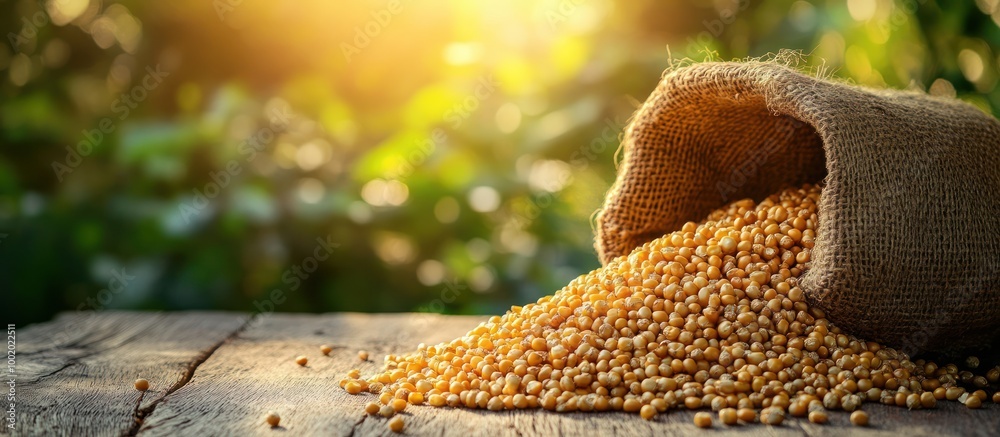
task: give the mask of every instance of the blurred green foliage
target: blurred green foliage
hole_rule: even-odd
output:
[[[22,323],[45,320],[58,311],[101,308],[254,310],[270,308],[272,290],[282,290],[278,311],[441,311],[453,313],[493,313],[551,292],[596,266],[589,220],[615,176],[614,160],[620,129],[672,60],[761,56],[784,49],[802,50],[801,66],[869,86],[915,88],[964,99],[994,114],[1000,113],[1000,1],[949,2],[926,0],[613,2],[609,0],[391,2],[286,2],[194,1],[8,0],[0,2],[0,27],[7,41],[0,49],[0,273],[5,321]]]

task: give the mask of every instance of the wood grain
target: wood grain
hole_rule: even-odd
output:
[[[435,343],[460,336],[486,317],[389,314],[266,315],[240,327],[243,316],[236,314],[147,315],[132,313],[109,313],[79,332],[72,348],[76,358],[43,359],[38,350],[23,361],[38,361],[36,375],[48,375],[27,388],[23,405],[19,433],[107,435],[126,433],[133,420],[136,392],[131,387],[136,362],[157,391],[147,396],[159,396],[173,382],[177,388],[155,404],[149,415],[134,430],[140,435],[395,435],[388,430],[386,418],[364,416],[363,405],[376,399],[373,394],[349,395],[336,385],[349,369],[358,368],[368,375],[380,368],[383,354],[412,351],[418,342]],[[693,412],[678,411],[658,415],[652,422],[624,413],[585,413],[559,414],[538,410],[496,413],[487,411],[409,406],[403,413],[406,435],[505,436],[548,435],[688,435],[701,431],[692,425]],[[717,422],[711,434],[750,436],[815,436],[852,435],[875,436],[1000,435],[1000,408],[991,402],[975,412],[952,402],[941,402],[939,409],[915,411],[866,403],[873,427],[860,428],[849,425],[847,413],[830,413],[831,423],[823,426],[792,418],[779,427],[756,425],[725,427]],[[29,333],[37,340],[67,321],[65,317],[52,323],[24,330],[25,344]],[[281,426],[273,429],[262,422],[267,410],[281,414]],[[310,361],[304,368],[293,363],[297,355],[306,355]],[[321,343],[335,346],[329,357],[318,352]],[[357,351],[366,349],[372,357],[366,363],[358,360]],[[193,376],[183,384],[175,383],[186,371]]]
[[[216,313],[143,313],[106,311],[63,314],[53,322],[27,327],[18,331],[17,371],[17,425],[13,435],[123,435],[134,426],[136,412],[154,409],[158,400],[172,388],[179,384],[198,359],[240,328],[247,319],[247,315]],[[139,405],[140,392],[134,389],[134,380],[141,377],[150,381],[151,389],[144,394]]]

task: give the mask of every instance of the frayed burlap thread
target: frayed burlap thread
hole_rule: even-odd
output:
[[[603,264],[652,239],[681,228],[685,222],[702,220],[709,212],[731,201],[747,198],[759,200],[783,188],[810,183],[823,183],[819,215],[820,223],[810,269],[800,281],[811,303],[826,311],[828,318],[848,333],[893,345],[907,352],[942,351],[984,346],[1000,335],[1000,121],[963,102],[909,91],[875,90],[812,77],[774,62],[694,64],[668,72],[632,119],[623,138],[624,157],[617,178],[597,216],[596,247]]]

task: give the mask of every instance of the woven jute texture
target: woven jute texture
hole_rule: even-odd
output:
[[[762,199],[780,189],[810,183],[822,183],[819,224],[811,267],[800,281],[810,303],[826,311],[828,318],[847,332],[866,339],[884,342],[910,353],[980,347],[996,340],[1000,331],[1000,121],[963,102],[907,91],[869,89],[812,77],[774,62],[701,63],[668,72],[633,118],[623,137],[624,156],[617,178],[597,216],[596,248],[603,264],[652,239],[681,228],[686,221],[701,221],[713,209],[743,198]]]

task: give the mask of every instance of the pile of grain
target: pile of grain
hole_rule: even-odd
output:
[[[777,425],[789,414],[825,423],[825,409],[856,411],[866,400],[917,408],[931,408],[941,399],[959,400],[974,408],[987,399],[984,391],[969,393],[958,387],[959,367],[912,360],[898,351],[853,337],[828,323],[821,310],[808,307],[797,279],[808,269],[817,226],[818,187],[808,186],[781,192],[758,204],[743,199],[711,214],[703,224],[687,223],[680,230],[652,241],[599,269],[577,278],[556,293],[488,320],[458,339],[433,346],[420,345],[414,354],[386,357],[384,370],[364,379],[355,369],[340,384],[351,393],[370,392],[380,394],[383,405],[399,398],[410,403],[495,410],[537,408],[562,412],[621,410],[640,414],[646,419],[675,408],[716,410],[725,424],[758,420]],[[856,423],[867,423],[867,417],[859,412]],[[705,425],[704,415],[695,420]]]

